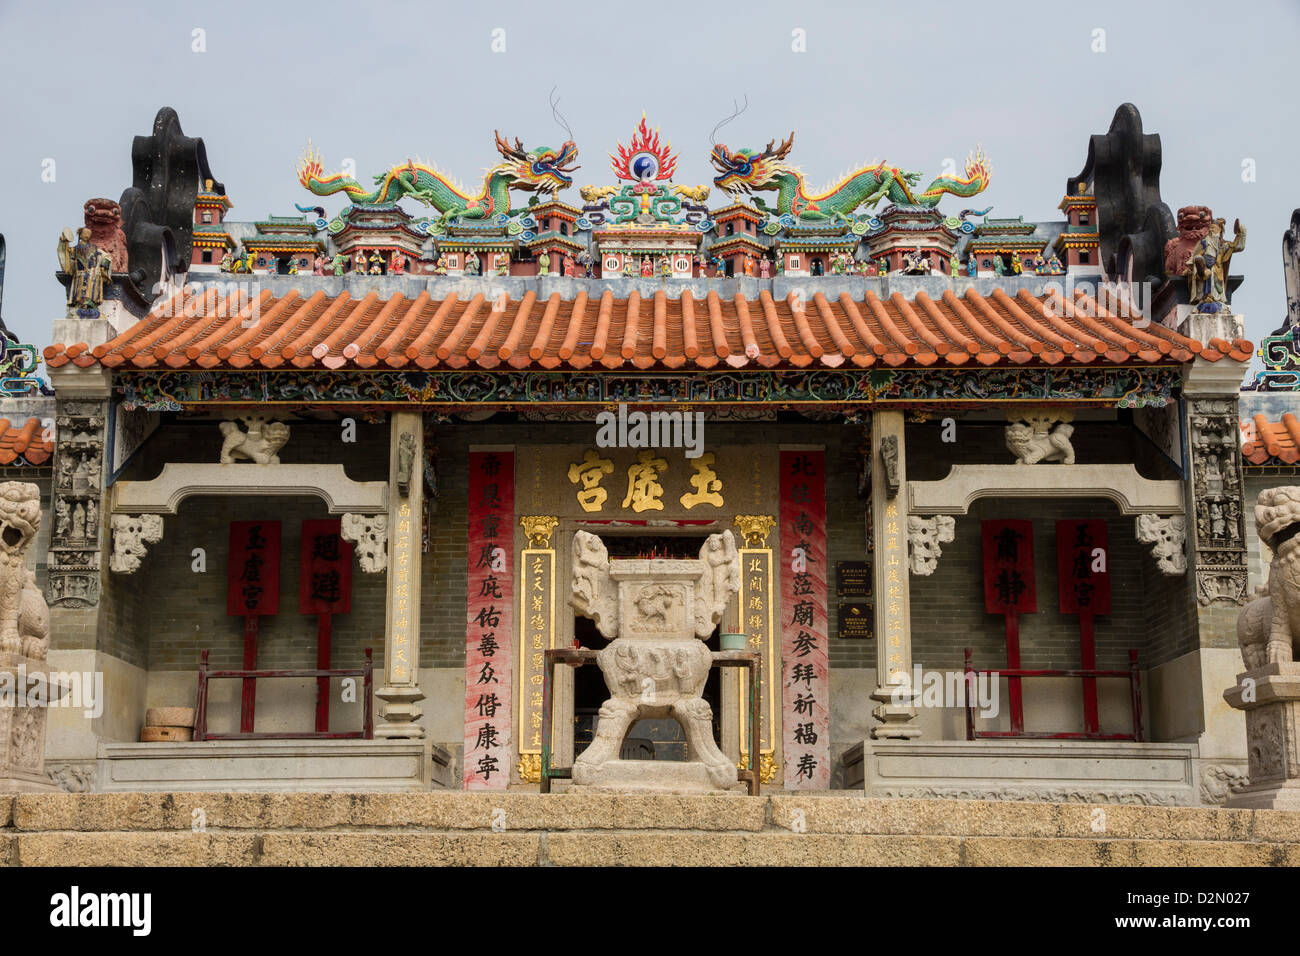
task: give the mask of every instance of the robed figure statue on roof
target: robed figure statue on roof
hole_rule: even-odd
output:
[[[1234,253],[1244,251],[1246,233],[1238,221],[1234,221],[1234,236],[1231,242],[1224,241],[1225,220],[1221,218],[1212,221],[1206,234],[1198,243],[1189,259],[1186,274],[1188,278],[1190,301],[1198,312],[1216,313],[1229,311],[1227,296],[1227,276],[1231,258]]]
[[[70,310],[75,309],[82,318],[94,318],[99,316],[98,306],[103,302],[105,286],[111,279],[111,255],[99,249],[91,240],[91,228],[83,227],[74,234],[70,228],[62,231],[58,246],[58,255],[61,269],[72,277],[69,284],[67,304]]]

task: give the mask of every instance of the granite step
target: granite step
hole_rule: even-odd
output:
[[[936,800],[882,800],[850,795],[800,794],[702,796],[435,792],[418,794],[202,793],[32,794],[0,797],[0,865],[400,865],[709,865],[944,865],[1278,866],[1300,864],[1300,812],[1203,808]]]

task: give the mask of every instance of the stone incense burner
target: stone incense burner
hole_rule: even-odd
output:
[[[731,531],[709,536],[696,559],[610,560],[605,546],[598,536],[580,531],[574,537],[571,605],[579,615],[592,619],[610,644],[596,657],[611,696],[601,707],[594,741],[573,764],[573,785],[615,790],[698,791],[725,789],[737,783],[737,766],[720,751],[712,735],[712,711],[701,695],[710,670],[711,654],[703,642],[714,631],[732,595],[739,590],[740,561]],[[632,723],[641,718],[672,716],[686,732],[690,759],[684,762],[618,759],[623,740]]]

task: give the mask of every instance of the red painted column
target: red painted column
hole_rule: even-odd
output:
[[[783,776],[786,789],[828,789],[830,777],[825,472],[825,452],[819,451],[781,451],[780,456],[780,547],[781,615]]]
[[[505,790],[510,780],[512,745],[513,614],[515,509],[514,504],[514,453],[510,451],[476,451],[469,454],[469,493],[466,685],[464,708],[464,755],[463,778],[465,789]]]

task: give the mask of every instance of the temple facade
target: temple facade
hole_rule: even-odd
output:
[[[46,535],[34,563],[50,609],[50,669],[103,675],[103,712],[51,710],[44,767],[65,789],[495,789],[579,786],[567,771],[598,735],[611,688],[580,653],[608,647],[608,627],[579,612],[595,535],[611,563],[706,561],[719,541],[734,540],[740,580],[704,640],[716,664],[702,689],[716,744],[755,789],[859,789],[876,796],[939,796],[1185,805],[1219,803],[1246,777],[1245,719],[1221,698],[1242,666],[1234,626],[1250,590],[1250,461],[1243,470],[1239,386],[1254,349],[1230,307],[1165,265],[1171,216],[1150,183],[1140,116],[1126,105],[1065,183],[1062,222],[1034,223],[984,202],[993,169],[983,154],[932,181],[884,164],[863,166],[820,194],[793,164],[794,136],[761,149],[711,145],[712,184],[675,183],[677,153],[645,119],[611,153],[612,183],[571,188],[578,145],[534,146],[496,134],[498,159],[476,192],[409,160],[375,177],[375,190],[306,156],[292,214],[239,223],[202,150],[164,110],[152,134],[153,153],[195,156],[153,223],[127,222],[128,262],[107,264],[101,303],[73,301],[85,273],[72,248],[60,276],[71,292],[42,355],[54,394]],[[693,751],[674,715],[648,707],[620,742],[624,760],[686,761]],[[667,592],[648,585],[619,610],[650,630],[669,617]],[[1125,205],[1155,195],[1165,218]]]

